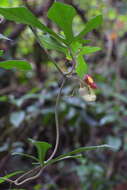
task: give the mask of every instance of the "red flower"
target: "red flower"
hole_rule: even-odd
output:
[[[97,86],[92,77],[88,74],[86,75],[85,75],[83,79],[87,84],[87,85],[93,89],[96,89],[97,87]]]

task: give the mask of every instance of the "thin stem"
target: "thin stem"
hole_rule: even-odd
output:
[[[59,119],[58,115],[59,111],[59,106],[62,90],[66,80],[66,78],[63,78],[63,79],[59,92],[57,96],[55,110],[55,116],[56,130],[56,142],[55,147],[53,152],[46,162],[50,161],[54,156],[58,148],[59,142],[59,135],[60,137],[59,131],[59,127],[60,129],[59,124]]]
[[[40,46],[44,51],[48,57],[49,59],[54,65],[63,77],[64,76],[65,76],[63,72],[57,64],[53,58],[49,56],[49,54],[44,48],[41,43],[40,39],[36,31],[33,27],[30,27],[33,33],[36,38],[36,39]]]
[[[16,184],[17,184],[19,180],[20,180],[26,176],[34,172],[39,169],[41,169],[41,166],[39,166],[29,171],[17,178],[14,182]]]
[[[76,66],[76,62],[72,52],[71,48],[69,48],[71,57],[72,59],[73,64],[71,70],[72,71],[70,71],[65,75],[67,76],[73,74],[73,70],[74,71]]]
[[[14,183],[14,181],[10,179],[8,179],[4,177],[0,177],[0,179],[2,179],[10,183]]]
[[[72,58],[73,64],[72,68],[72,72],[73,72],[76,66],[76,62],[71,49],[70,47],[70,54]]]
[[[23,184],[29,181],[31,181],[39,177],[44,169],[46,168],[46,166],[42,168],[41,168],[39,172],[35,175],[31,177],[27,178],[24,180],[20,182],[19,181],[18,183],[19,179],[15,181],[15,185],[17,185],[18,186]],[[31,170],[31,172],[32,172],[32,171]],[[28,174],[28,173],[27,172],[27,174]],[[21,177],[22,177],[22,176],[21,175]]]
[[[43,166],[45,167],[40,167],[40,166],[33,169],[22,175],[14,181],[9,180],[5,180],[12,183],[13,183],[18,186],[23,184],[27,182],[35,179],[39,177],[43,171],[48,165]],[[55,114],[56,130],[56,142],[55,147],[53,152],[46,162],[50,161],[54,156],[58,148],[59,142],[59,120],[58,116],[59,106],[61,96],[62,90],[66,80],[65,76],[62,81],[62,84],[61,84],[59,92],[57,96],[55,110]],[[20,180],[26,176],[32,173],[37,170],[39,169],[39,172],[35,175],[26,179],[22,180],[24,181],[19,182],[19,180]]]

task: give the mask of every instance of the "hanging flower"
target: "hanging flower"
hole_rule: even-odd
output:
[[[84,100],[88,102],[92,102],[96,100],[96,96],[94,92],[91,88],[84,87],[80,87],[79,90],[79,94]]]
[[[88,74],[84,76],[83,81],[86,81],[84,82],[88,85],[87,86],[83,85],[85,86],[81,85],[79,89],[79,94],[84,100],[88,102],[92,102],[96,100],[96,96],[94,90],[95,88],[96,90],[97,86],[92,77]]]

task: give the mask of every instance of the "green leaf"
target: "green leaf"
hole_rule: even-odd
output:
[[[0,34],[0,41],[1,39],[6,40],[12,40],[8,38],[2,34]]]
[[[71,156],[72,155],[81,153],[86,151],[97,150],[101,149],[110,148],[110,149],[114,147],[111,146],[106,144],[102,145],[94,146],[85,147],[82,147],[74,150],[66,154],[63,155],[66,156],[64,155],[69,156]],[[63,157],[63,156],[62,155],[62,157]]]
[[[52,161],[47,162],[46,165],[51,164],[55,162],[66,158],[72,156],[78,156],[74,154],[77,154],[88,151],[97,150],[101,149],[110,148],[110,149],[114,147],[111,146],[106,144],[103,145],[93,146],[86,147],[82,147],[74,150],[68,153],[66,153],[56,158],[51,160]]]
[[[78,53],[82,48],[82,44],[77,41],[73,41],[75,42],[72,42],[70,46],[72,51],[75,57],[76,53],[77,55]]]
[[[1,57],[4,53],[4,51],[2,50],[0,50],[0,55]]]
[[[88,66],[83,57],[84,56],[78,55],[76,59],[77,64],[76,67],[76,72],[79,76],[80,78],[84,78],[83,77],[88,71]]]
[[[80,55],[85,55],[89,54],[94,53],[101,50],[101,48],[99,47],[86,46],[82,48],[79,54]]]
[[[48,18],[55,22],[64,32],[65,35],[68,43],[70,43],[73,37],[72,24],[73,19],[76,14],[76,13],[75,9],[71,6],[63,3],[57,2],[55,2],[49,10],[48,13]]]
[[[41,23],[37,18],[37,17],[33,15],[31,11],[29,9],[25,7],[18,7],[8,8],[4,8],[0,7],[0,14],[6,18],[6,19],[20,23],[28,25],[39,29],[43,31],[44,32],[48,33],[57,39],[61,41],[65,41],[61,38],[54,32],[49,28]]]
[[[23,171],[17,171],[12,173],[5,175],[7,176],[0,177],[0,184],[6,181],[6,179],[9,179],[11,177],[15,176],[15,175],[23,173]]]
[[[19,0],[9,1],[11,0],[0,0],[0,5],[3,6],[8,7],[12,6],[10,7],[16,6],[20,4],[21,4],[21,0],[19,3]]]
[[[18,152],[13,152],[12,154],[13,156],[17,155],[21,156],[32,159],[37,161],[39,160],[35,157],[31,155]]]
[[[32,68],[30,64],[28,62],[20,60],[7,60],[9,61],[4,61],[0,62],[0,68],[9,69],[13,69],[14,68],[22,70],[27,70],[25,71],[29,70],[33,69]]]
[[[32,139],[29,139],[30,142],[36,147],[38,154],[38,161],[41,162],[39,163],[43,165],[45,158],[46,154],[50,147],[51,149],[52,145],[46,142],[40,141],[36,141]]]
[[[83,31],[80,32],[75,38],[75,40],[79,40],[84,37],[87,33],[91,32],[93,29],[97,29],[102,23],[103,22],[103,18],[102,15],[99,15],[93,18],[89,21],[87,22],[85,28],[84,27]]]
[[[40,35],[39,37],[41,42],[44,47],[50,50],[55,50],[63,53],[66,54],[67,50],[67,48],[66,47],[62,45],[57,41],[49,35]]]
[[[45,162],[45,165],[47,165],[55,163],[59,161],[61,161],[67,159],[73,159],[82,158],[82,155],[80,154],[76,155],[70,156],[64,156],[61,158],[58,157],[51,160],[47,162]]]
[[[84,45],[88,44],[92,41],[90,40],[81,39],[77,41]]]

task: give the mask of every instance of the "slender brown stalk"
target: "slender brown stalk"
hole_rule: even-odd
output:
[[[60,137],[59,130],[60,126],[59,125],[59,120],[58,116],[59,110],[59,106],[62,90],[66,80],[66,78],[63,78],[59,93],[58,94],[56,102],[55,111],[55,116],[56,130],[56,142],[55,147],[53,152],[46,162],[50,161],[54,156],[58,148],[59,142],[59,135]]]
[[[55,109],[55,114],[56,130],[56,142],[55,147],[53,152],[46,162],[50,161],[54,156],[58,148],[59,142],[59,135],[60,137],[59,130],[59,117],[58,119],[59,105],[61,96],[62,90],[66,80],[66,78],[63,78],[61,86],[58,94],[57,97]],[[29,181],[33,180],[37,178],[41,175],[43,171],[48,165],[47,165],[43,167],[40,167],[40,166],[33,169],[22,175],[14,181],[14,184],[18,186],[19,185],[21,185]],[[32,173],[38,169],[40,169],[38,173],[34,176],[28,178],[20,182],[17,182],[27,175],[31,173]]]

